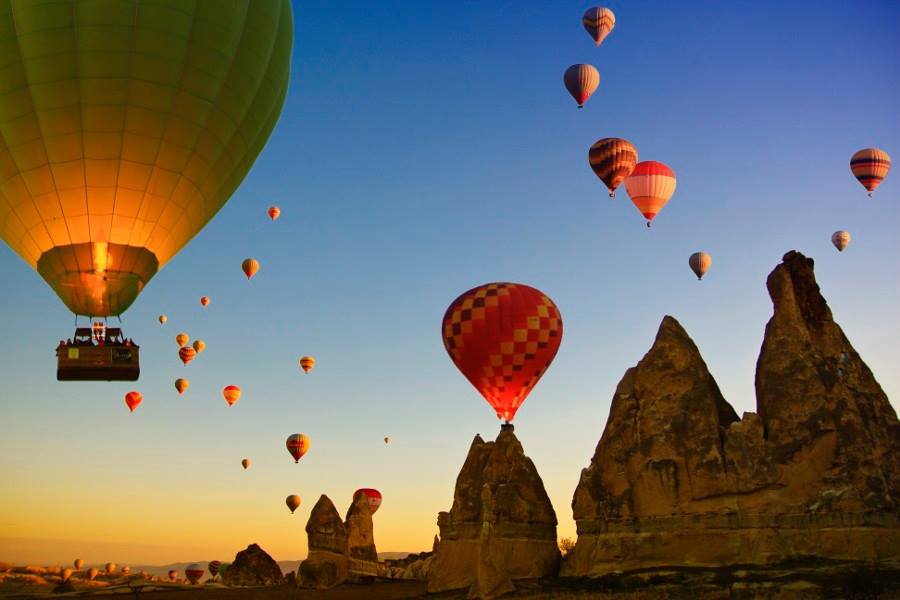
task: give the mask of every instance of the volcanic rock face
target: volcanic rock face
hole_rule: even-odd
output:
[[[223,583],[232,586],[266,586],[279,585],[284,582],[281,570],[276,561],[256,544],[251,544],[244,550],[237,553],[234,560],[223,576]]]
[[[556,542],[556,516],[534,464],[524,453],[522,446],[511,429],[500,432],[495,442],[484,442],[480,436],[475,437],[456,483],[453,506],[449,512],[441,512],[437,518],[441,536],[428,571],[428,592],[436,592],[470,587],[470,597],[494,597],[514,589],[512,582],[517,579],[542,577],[557,574],[560,557]]]
[[[812,260],[792,251],[767,279],[774,307],[757,365],[756,383],[759,414],[747,413],[740,420],[722,396],[693,342],[674,318],[664,317],[653,346],[637,366],[628,370],[616,389],[606,427],[589,467],[583,471],[572,502],[579,535],[575,550],[567,558],[563,574],[596,576],[610,571],[670,566],[764,565],[802,556],[838,560],[898,561],[900,554],[900,424],[886,396],[836,323],[814,279]]]
[[[298,578],[301,586],[320,589],[331,587],[344,582],[347,578],[349,566],[347,555],[347,534],[345,525],[331,500],[324,493],[313,508],[306,526],[309,550],[307,559],[302,561],[298,569]]]

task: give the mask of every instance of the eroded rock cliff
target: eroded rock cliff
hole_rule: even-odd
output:
[[[672,566],[766,565],[801,557],[885,563],[900,560],[900,424],[885,394],[833,318],[813,275],[813,261],[791,251],[766,281],[774,306],[758,361],[756,383],[759,414],[747,413],[740,420],[721,394],[693,341],[675,319],[665,316],[651,350],[621,380],[614,395],[608,420],[589,467],[583,471],[571,505],[579,534],[575,549],[567,558],[563,574],[597,576],[612,571]]]

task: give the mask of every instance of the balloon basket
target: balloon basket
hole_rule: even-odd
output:
[[[509,422],[504,422],[506,423],[501,424],[501,432],[510,431],[508,432],[513,432],[514,430],[514,426],[513,424]]]

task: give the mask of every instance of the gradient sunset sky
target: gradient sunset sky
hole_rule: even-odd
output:
[[[492,281],[526,282],[551,296],[562,313],[566,331],[555,362],[516,415],[516,433],[541,474],[560,521],[559,537],[575,537],[570,498],[603,430],[617,382],[649,349],[663,314],[675,315],[693,337],[728,401],[740,412],[755,410],[753,371],[771,306],[763,282],[785,252],[794,248],[816,259],[817,278],[837,320],[896,406],[900,391],[900,235],[900,173],[893,172],[870,199],[849,172],[849,157],[861,147],[880,147],[900,160],[900,6],[896,1],[608,2],[617,15],[616,29],[598,49],[580,25],[587,3],[567,1],[347,2],[306,1],[294,3],[295,35],[291,87],[279,122],[249,176],[213,221],[155,277],[123,319],[124,332],[141,344],[142,372],[138,383],[58,383],[53,347],[73,332],[73,317],[38,275],[5,244],[0,244],[0,309],[7,318],[0,342],[0,560],[17,563],[92,562],[147,564],[231,558],[252,541],[283,561],[307,555],[304,527],[319,494],[328,494],[343,515],[356,487],[378,487],[385,499],[374,519],[378,551],[419,551],[431,547],[438,511],[449,510],[456,476],[475,433],[493,440],[499,428],[494,413],[456,369],[443,348],[439,325],[447,304],[468,288]],[[679,179],[677,191],[649,231],[623,190],[612,201],[586,162],[589,145],[604,137],[624,137],[636,144],[641,158],[670,164]],[[561,84],[566,66],[590,62],[601,71],[600,89],[580,111]],[[174,337],[181,330],[205,341],[208,349],[187,367],[181,366]],[[311,436],[311,451],[296,466],[283,445],[294,431]],[[701,283],[688,269],[687,256],[700,249],[713,254],[713,268]],[[854,242],[841,254],[829,240],[836,229],[849,229]],[[220,389],[231,383],[243,387],[243,398],[229,409]],[[145,402],[131,415],[121,399],[132,388],[142,392]],[[260,273],[248,283],[239,266],[250,255],[261,262]],[[316,369],[305,377],[296,365],[303,354],[315,355]],[[190,378],[190,391],[179,397],[172,386],[177,376]],[[296,492],[304,504],[291,516],[283,500]],[[264,211],[273,203],[283,208],[280,220],[271,224]]]

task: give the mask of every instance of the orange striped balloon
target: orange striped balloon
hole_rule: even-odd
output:
[[[279,218],[281,212],[279,206],[269,206],[267,213],[271,220],[274,221]]]
[[[291,435],[287,438],[286,445],[287,450],[295,460],[295,464],[308,452],[310,445],[310,441],[309,437],[301,433],[296,433]]]
[[[689,266],[700,281],[711,266],[712,262],[711,256],[705,252],[694,252],[689,258]]]
[[[625,179],[626,190],[637,208],[646,219],[648,228],[653,219],[669,200],[675,191],[677,182],[674,171],[665,164],[655,161],[645,161],[637,164],[629,177]]]
[[[204,341],[200,339],[198,339],[193,342],[192,346],[196,353],[202,353],[205,349],[206,345]]]
[[[196,352],[191,346],[185,346],[179,349],[179,356],[185,366],[192,361],[196,356]]]
[[[182,378],[177,378],[174,383],[175,388],[180,395],[184,393],[189,387],[189,380]]]
[[[600,81],[600,75],[597,69],[589,64],[576,64],[569,67],[564,74],[564,84],[569,93],[575,100],[579,108],[582,108],[585,103],[595,91],[599,85]]]
[[[315,364],[315,359],[311,356],[304,356],[299,360],[299,364],[304,373],[308,373],[311,369],[312,370]]]
[[[241,396],[241,390],[238,386],[232,385],[227,385],[223,390],[223,397],[230,407],[235,404],[239,400]]]
[[[612,10],[604,7],[592,7],[585,12],[582,19],[584,28],[594,40],[598,47],[611,32],[615,25],[615,16]]]
[[[258,272],[260,267],[259,263],[256,259],[250,258],[246,258],[242,263],[242,269],[245,274],[249,280]]]
[[[866,148],[855,153],[852,157],[850,163],[851,172],[857,179],[868,191],[870,198],[874,191],[880,184],[888,174],[891,164],[890,156],[882,150],[875,148]]]
[[[190,339],[189,335],[185,332],[181,332],[176,335],[175,339],[179,347],[185,346]]]
[[[627,140],[620,138],[602,138],[590,147],[588,158],[590,166],[598,178],[606,184],[610,197],[614,198],[617,187],[632,173],[638,160],[638,154],[636,148]]]

